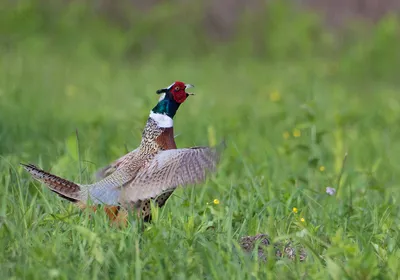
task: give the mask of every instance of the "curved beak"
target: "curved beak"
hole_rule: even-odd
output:
[[[185,84],[186,89],[190,88],[194,88],[194,85],[190,84]],[[196,95],[194,93],[188,92],[186,93],[189,95]]]

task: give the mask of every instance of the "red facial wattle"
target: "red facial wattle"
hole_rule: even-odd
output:
[[[182,89],[177,92],[173,92],[172,94],[174,99],[177,103],[182,103],[186,100],[187,96],[187,95],[184,89]]]
[[[187,95],[186,91],[185,93],[186,85],[182,82],[177,81],[171,88],[172,88],[172,95],[174,99],[177,103],[182,103],[186,100],[187,96]]]

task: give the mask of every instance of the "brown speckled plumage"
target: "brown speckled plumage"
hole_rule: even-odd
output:
[[[259,260],[263,261],[267,261],[267,247],[271,245],[268,235],[264,234],[258,234],[254,236],[246,236],[241,238],[239,243],[241,247],[245,252],[250,253],[254,250],[257,245],[257,256]],[[279,258],[286,257],[291,260],[294,260],[296,257],[296,251],[300,261],[305,261],[307,256],[306,252],[303,248],[295,247],[291,241],[288,241],[284,243],[279,243],[273,244],[275,252],[275,256]]]
[[[31,164],[21,164],[27,171],[31,173],[31,176],[47,185],[51,186],[51,190],[59,195],[64,198],[73,202],[76,202],[79,197],[80,186],[74,183],[67,180],[54,175],[42,170]]]

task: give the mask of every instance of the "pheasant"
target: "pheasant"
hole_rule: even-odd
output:
[[[157,94],[161,95],[157,104],[150,112],[148,119],[142,134],[142,138],[139,147],[118,159],[98,172],[96,177],[100,180],[92,184],[84,185],[75,183],[44,171],[31,164],[21,164],[35,179],[43,183],[59,196],[72,202],[81,208],[91,207],[95,212],[98,205],[105,205],[104,209],[109,217],[113,222],[126,224],[126,218],[129,209],[136,209],[138,215],[146,221],[151,221],[151,214],[150,199],[161,208],[177,187],[200,183],[205,180],[208,173],[215,172],[219,154],[216,148],[204,147],[196,147],[177,149],[173,131],[173,119],[179,107],[192,93],[186,92],[187,88],[194,86],[177,81],[168,87],[158,90]],[[89,200],[93,206],[88,205]]]

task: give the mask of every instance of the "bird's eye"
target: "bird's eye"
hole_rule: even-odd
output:
[[[177,86],[175,87],[175,91],[179,91],[181,89],[179,88],[181,87]]]

